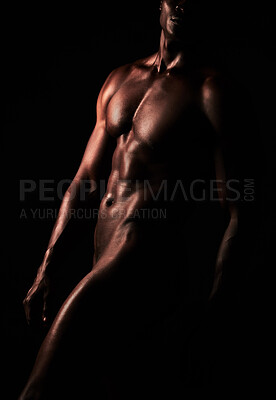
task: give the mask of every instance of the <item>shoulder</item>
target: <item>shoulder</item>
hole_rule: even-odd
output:
[[[242,106],[243,102],[248,102],[249,94],[241,79],[238,77],[234,77],[222,71],[218,70],[207,70],[203,76],[202,82],[201,93],[201,97],[203,104],[208,105],[212,104],[215,106],[229,106],[234,102],[236,106]]]
[[[246,96],[245,91],[241,84],[231,77],[219,71],[207,71],[210,73],[207,73],[202,81],[201,92],[200,96],[201,106],[206,116],[214,123],[222,123],[222,120],[226,121],[233,117],[233,114],[240,114],[243,107],[242,105],[245,101]]]
[[[233,118],[231,117],[231,113],[234,108],[235,98],[237,95],[233,89],[233,85],[228,77],[221,72],[212,70],[206,72],[202,81],[200,100],[202,110],[205,115],[217,133],[222,133],[225,129],[226,126],[233,122]]]
[[[156,54],[150,56],[145,58],[139,59],[133,62],[119,67],[113,70],[108,76],[102,87],[99,97],[103,103],[107,103],[111,98],[120,88],[123,84],[135,77],[140,73],[144,72],[149,71],[150,68],[154,63],[156,56]]]
[[[253,108],[250,99],[250,95],[242,83],[243,82],[219,72],[215,72],[207,75],[203,81],[201,89],[201,109],[212,125],[217,133],[223,134],[222,133],[234,135],[244,134],[249,123],[248,121],[252,120],[252,112]]]
[[[106,105],[114,94],[118,91],[121,86],[126,80],[131,72],[132,67],[131,64],[127,64],[119,67],[115,69],[109,74],[104,83],[99,94],[98,101],[102,106]]]
[[[204,103],[219,102],[226,99],[230,95],[231,87],[230,79],[218,71],[207,71],[206,75],[204,76],[202,85],[201,92],[202,99]]]

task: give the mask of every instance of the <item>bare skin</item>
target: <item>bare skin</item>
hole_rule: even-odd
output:
[[[235,157],[236,140],[239,133],[240,116],[228,110],[234,99],[232,87],[216,70],[203,63],[186,42],[182,26],[185,22],[185,1],[164,0],[160,20],[162,30],[159,51],[151,56],[115,70],[108,77],[99,95],[97,105],[97,122],[87,146],[79,169],[70,188],[66,194],[42,264],[38,271],[37,277],[24,302],[27,320],[32,322],[34,305],[40,295],[44,297],[42,320],[47,321],[48,289],[52,274],[51,263],[55,253],[55,247],[61,238],[65,237],[70,221],[70,210],[78,206],[81,181],[89,179],[91,186],[88,202],[94,206],[99,180],[108,177],[108,183],[106,193],[100,204],[99,215],[94,236],[95,248],[93,267],[67,298],[56,317],[41,347],[29,379],[19,400],[41,399],[58,349],[64,337],[74,323],[79,310],[89,303],[89,315],[93,315],[93,307],[97,307],[94,297],[98,287],[104,287],[105,283],[124,275],[128,277],[129,291],[133,291],[133,301],[137,300],[143,281],[155,282],[157,271],[153,259],[161,272],[163,285],[173,271],[174,261],[182,257],[178,236],[186,214],[188,205],[178,199],[174,192],[176,181],[181,180],[189,186],[195,179],[217,178],[221,205],[228,217],[228,224],[219,250],[213,288],[210,297],[215,295],[219,287],[224,266],[227,264],[238,229],[239,211],[235,204],[228,204],[226,182],[236,175],[232,161]],[[157,223],[153,216],[152,209],[167,210],[166,219],[159,218]],[[168,200],[157,196],[164,182],[168,183]],[[156,257],[158,246],[163,248],[163,254]],[[141,214],[141,210],[147,210],[146,216]],[[138,274],[141,278],[135,286]],[[143,260],[143,267],[137,265]]]

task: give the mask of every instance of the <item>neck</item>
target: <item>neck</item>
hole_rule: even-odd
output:
[[[162,29],[160,41],[160,46],[157,60],[156,60],[158,72],[161,72],[162,70],[181,69],[186,67],[192,64],[194,64],[195,60],[195,53],[193,47],[189,44],[169,38],[166,38],[163,30]]]

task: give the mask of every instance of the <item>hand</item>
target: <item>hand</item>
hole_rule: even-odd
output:
[[[43,325],[47,325],[49,320],[49,296],[51,287],[50,280],[48,276],[45,272],[38,271],[37,276],[32,286],[28,292],[23,302],[26,318],[29,325],[33,324],[34,322],[43,323]]]

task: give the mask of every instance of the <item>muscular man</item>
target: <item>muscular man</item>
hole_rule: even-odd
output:
[[[196,21],[199,3],[193,0],[164,0],[161,4],[161,31],[160,48],[156,54],[121,67],[111,73],[102,87],[97,101],[97,121],[76,175],[65,196],[44,259],[34,283],[23,302],[28,321],[31,321],[35,304],[41,295],[44,299],[42,319],[47,320],[48,287],[54,272],[51,269],[57,245],[61,240],[65,242],[72,215],[71,210],[79,206],[82,182],[90,180],[90,191],[87,200],[93,208],[97,204],[100,180],[109,179],[104,197],[102,197],[94,236],[94,257],[92,270],[79,283],[71,293],[59,311],[40,349],[32,373],[19,400],[42,399],[51,375],[51,370],[64,339],[79,320],[80,313],[85,314],[85,320],[92,325],[96,314],[104,312],[107,320],[114,318],[118,325],[109,324],[111,338],[114,334],[110,325],[119,332],[128,328],[125,338],[138,331],[138,337],[151,329],[147,327],[159,324],[159,331],[162,331],[162,321],[175,312],[188,290],[185,239],[191,216],[200,211],[200,206],[212,201],[202,189],[216,180],[217,184],[211,190],[219,197],[219,207],[223,212],[215,214],[227,222],[221,239],[210,297],[214,297],[220,285],[223,269],[232,253],[232,245],[238,232],[239,210],[235,201],[227,201],[234,197],[227,182],[236,177],[239,156],[236,151],[243,128],[238,103],[238,92],[217,69],[208,64],[191,36],[191,20]],[[90,347],[104,346],[91,338]],[[142,368],[140,383],[144,380]],[[135,355],[131,356],[135,365]],[[148,360],[143,360],[146,367]]]

